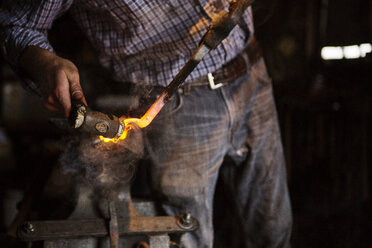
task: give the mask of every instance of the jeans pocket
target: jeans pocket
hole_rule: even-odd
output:
[[[272,81],[272,79],[268,73],[265,62],[263,58],[260,58],[256,64],[252,66],[250,70],[252,75],[256,78],[260,84],[264,86],[266,85],[270,85]]]
[[[168,117],[176,113],[182,108],[183,104],[183,96],[180,92],[176,92],[171,98],[169,102],[167,102],[159,114],[159,119]]]

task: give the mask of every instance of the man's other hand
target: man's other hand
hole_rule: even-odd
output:
[[[29,46],[24,50],[19,59],[19,63],[21,67],[28,75],[31,79],[40,84],[42,96],[45,106],[50,110],[54,111],[58,110],[63,112],[67,118],[71,109],[71,99],[80,100],[86,105],[87,105],[80,83],[78,68],[71,61],[62,58],[47,50],[34,46]]]

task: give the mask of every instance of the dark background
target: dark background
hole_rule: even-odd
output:
[[[321,47],[351,45],[371,42],[372,18],[372,0],[302,0],[262,1],[256,0],[255,8],[256,18],[256,34],[262,45],[269,70],[273,80],[287,163],[288,177],[294,216],[294,228],[292,238],[292,247],[371,247],[371,184],[369,180],[371,173],[371,114],[370,109],[372,88],[370,72],[372,62],[370,54],[360,59],[329,61],[321,60],[320,53]],[[0,111],[0,228],[3,233],[10,228],[17,204],[19,209],[26,209],[31,216],[37,210],[39,218],[61,218],[60,209],[70,208],[69,201],[60,201],[70,192],[67,186],[70,178],[50,177],[54,167],[58,166],[57,158],[62,149],[60,140],[64,133],[48,124],[48,119],[52,115],[44,110],[39,100],[22,89],[19,81],[4,62],[0,62],[0,80],[1,86]],[[69,16],[67,15],[56,21],[50,34],[50,38],[59,54],[72,60],[79,66],[83,84],[85,78],[98,84],[105,80],[106,76],[98,69],[96,57],[90,46]],[[85,86],[89,98],[94,99],[97,93],[94,84]],[[224,188],[218,183],[219,200],[224,199]],[[219,226],[221,234],[231,235],[226,226]],[[220,205],[216,204],[216,216],[221,216]]]

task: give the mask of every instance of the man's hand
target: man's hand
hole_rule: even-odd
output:
[[[19,58],[19,62],[22,69],[29,75],[31,79],[40,84],[41,93],[45,106],[51,111],[61,110],[67,118],[71,109],[71,99],[81,100],[86,106],[87,104],[80,84],[78,68],[70,61],[62,58],[47,50],[34,46],[30,46],[25,49]]]

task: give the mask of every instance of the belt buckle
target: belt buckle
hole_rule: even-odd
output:
[[[207,76],[210,88],[213,90],[214,90],[223,86],[223,84],[221,83],[215,84],[213,75],[211,74],[213,73],[208,73]]]

